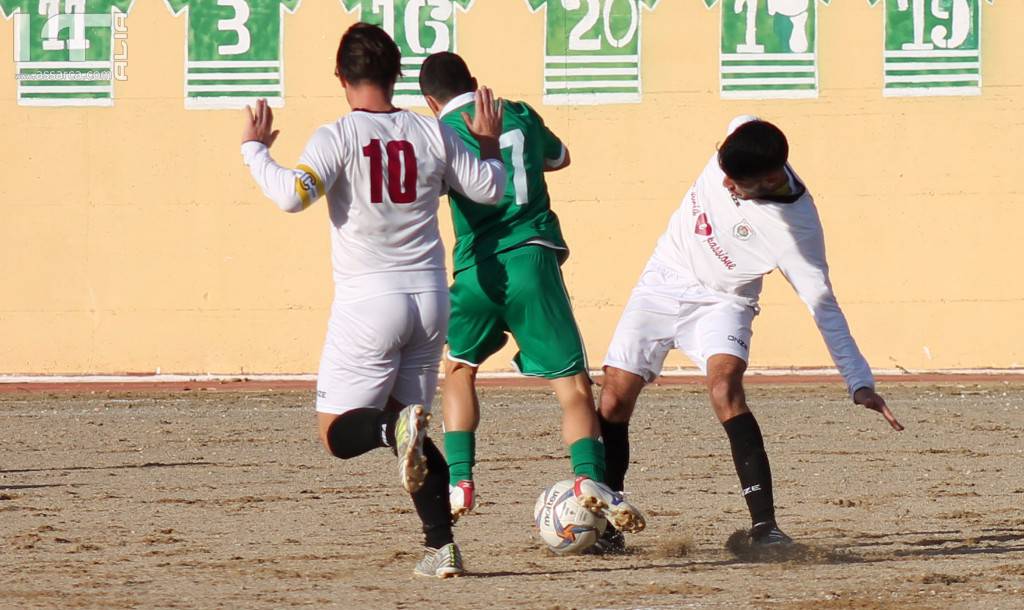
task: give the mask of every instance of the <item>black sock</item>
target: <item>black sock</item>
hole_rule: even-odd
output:
[[[764,448],[762,433],[753,414],[748,412],[730,419],[723,424],[730,441],[735,467],[741,484],[742,492],[754,524],[763,522],[774,521],[774,505],[771,473],[768,458]]]
[[[448,466],[443,456],[431,439],[427,438],[424,443],[424,454],[427,461],[428,473],[421,489],[415,493],[411,494],[417,513],[422,521],[426,547],[437,549],[453,542],[452,521],[448,489],[449,477]]]
[[[616,491],[622,491],[624,487],[624,480],[629,464],[630,453],[628,433],[629,426],[628,422],[618,423],[607,421],[599,411],[598,416],[601,434],[605,447],[606,469],[605,483]]]
[[[390,428],[393,438],[393,424],[389,426],[389,421],[394,418],[387,411],[373,408],[361,408],[349,411],[334,420],[328,429],[327,436],[328,443],[331,453],[335,456],[342,459],[349,459],[363,454],[377,448],[387,446],[394,443],[384,438],[383,430]]]

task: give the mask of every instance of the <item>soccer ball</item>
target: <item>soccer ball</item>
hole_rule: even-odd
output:
[[[585,509],[576,499],[573,491],[574,481],[570,479],[557,482],[543,491],[537,499],[534,509],[534,518],[542,539],[549,549],[558,554],[578,554],[595,544],[603,533],[607,525],[606,519]]]

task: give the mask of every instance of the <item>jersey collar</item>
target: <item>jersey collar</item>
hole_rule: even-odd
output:
[[[448,114],[459,108],[475,101],[475,92],[468,92],[459,95],[449,101],[444,107],[440,113],[438,119],[443,118]]]

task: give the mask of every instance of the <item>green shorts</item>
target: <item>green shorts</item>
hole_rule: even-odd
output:
[[[451,309],[447,339],[449,360],[478,366],[504,346],[510,333],[520,348],[513,363],[523,375],[553,379],[571,376],[588,370],[584,347],[562,276],[557,251],[544,246],[528,245],[500,253],[458,273],[450,289]]]

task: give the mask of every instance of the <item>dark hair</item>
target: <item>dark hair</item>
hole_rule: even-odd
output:
[[[766,121],[754,120],[741,125],[730,134],[718,149],[718,163],[727,176],[735,180],[744,180],[759,177],[782,168],[787,163],[789,148],[786,137],[778,127]]]
[[[341,76],[349,83],[356,84],[367,82],[375,84],[386,90],[391,90],[401,73],[401,56],[399,48],[391,37],[382,29],[374,25],[360,22],[351,26],[341,38],[336,59],[336,75]]]
[[[465,61],[458,54],[447,52],[439,52],[429,56],[422,65],[419,77],[419,82],[422,93],[431,96],[443,104],[461,94],[474,91],[476,87],[474,80]]]

